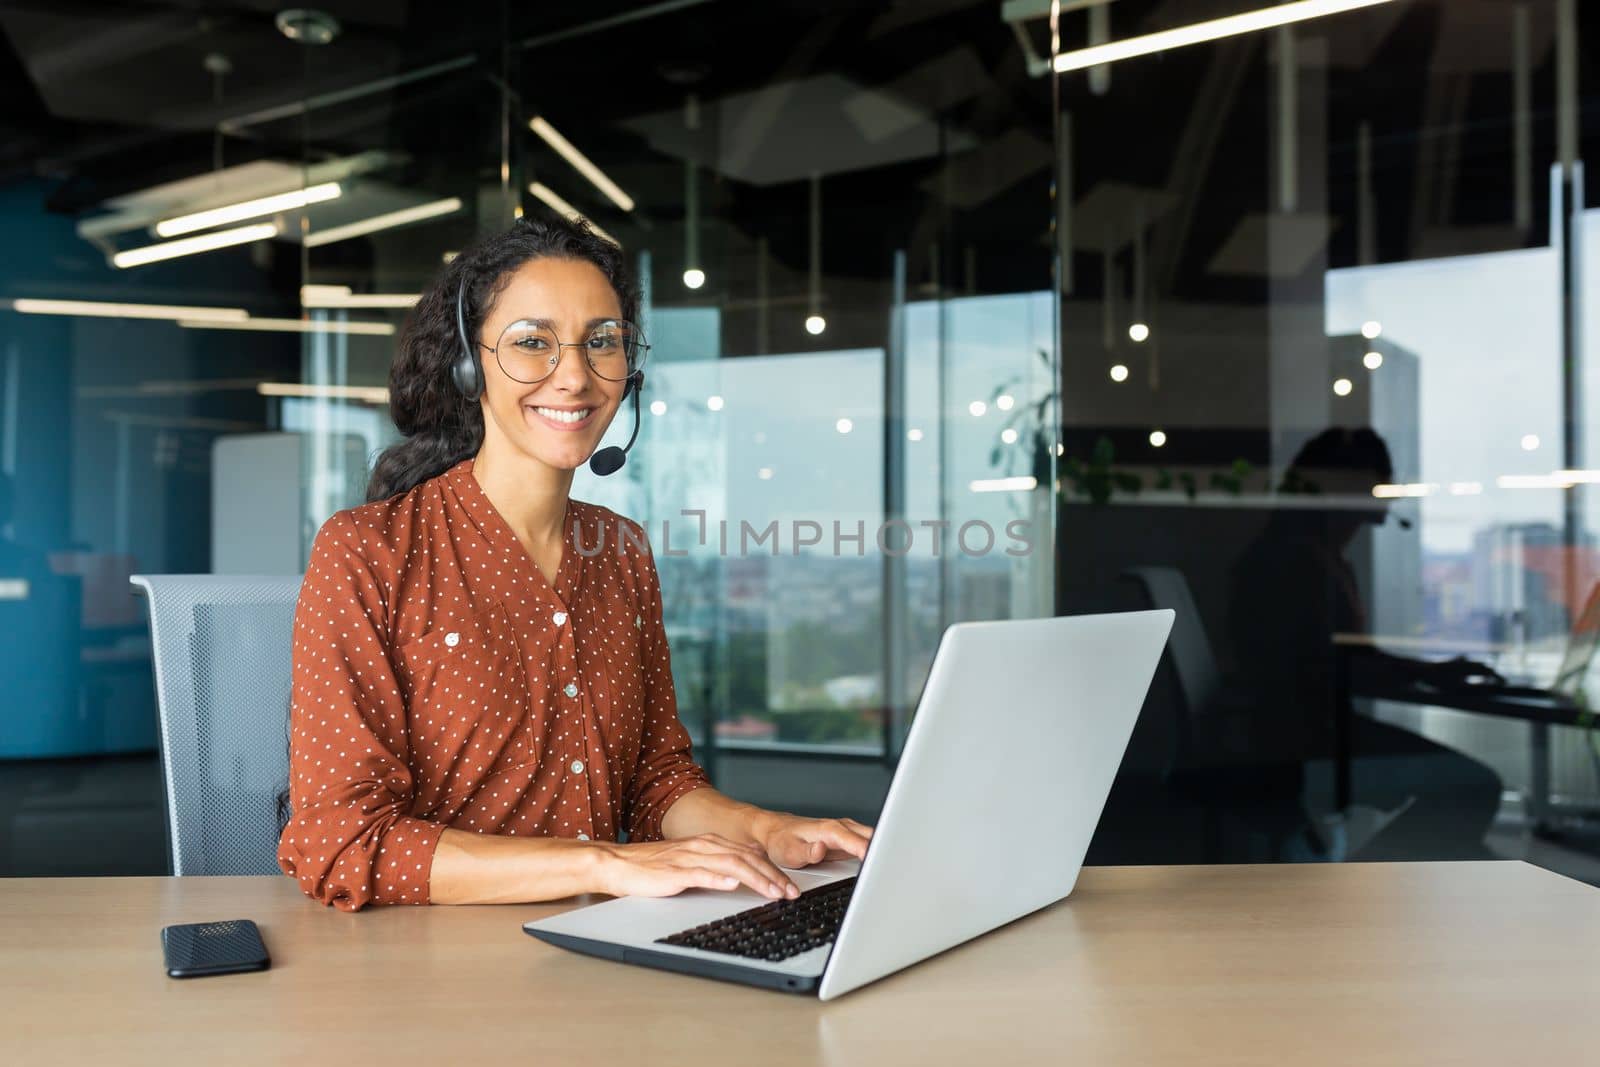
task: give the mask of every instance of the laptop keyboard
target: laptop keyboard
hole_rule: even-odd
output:
[[[797,899],[775,901],[658,939],[659,943],[773,962],[778,962],[834,941],[857,879],[851,877],[803,892]]]

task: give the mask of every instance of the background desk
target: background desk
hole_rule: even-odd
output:
[[[1070,900],[829,1004],[569,955],[523,935],[519,923],[559,907],[394,908],[349,915],[316,907],[285,878],[0,880],[0,1017],[7,1060],[18,1063],[251,1063],[464,1065],[497,1063],[781,1066],[789,1064],[1408,1064],[1595,1063],[1600,1046],[1593,1010],[1600,997],[1600,891],[1522,863],[1089,868]],[[257,919],[274,959],[269,973],[171,980],[162,970],[157,929],[163,924],[242,917]]]
[[[1351,710],[1347,696],[1443,708],[1530,723],[1529,788],[1525,801],[1530,824],[1539,831],[1550,814],[1550,726],[1590,726],[1592,715],[1568,698],[1553,692],[1542,698],[1498,692],[1492,686],[1437,689],[1412,682],[1354,683],[1347,661],[1340,657],[1336,683],[1342,691],[1338,704],[1342,714]],[[1404,654],[1416,652],[1469,654],[1474,651],[1504,651],[1511,646],[1466,643],[1453,639],[1407,639],[1393,636],[1335,633],[1334,645],[1344,647],[1373,647]],[[1336,781],[1336,806],[1345,808],[1352,798],[1350,787],[1349,724],[1341,717],[1337,724]]]

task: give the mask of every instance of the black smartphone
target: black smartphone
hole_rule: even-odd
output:
[[[167,973],[173,978],[182,978],[264,970],[271,964],[257,925],[249,919],[214,922],[171,925],[161,931]]]

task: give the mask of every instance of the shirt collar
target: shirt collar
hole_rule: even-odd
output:
[[[548,589],[570,610],[581,582],[583,559],[577,548],[575,529],[582,523],[586,542],[591,542],[593,537],[585,506],[580,502],[567,499],[563,523],[563,554],[554,583],[547,582],[505,519],[495,507],[473,475],[473,458],[467,457],[446,471],[443,478],[480,534],[509,558],[533,587]]]

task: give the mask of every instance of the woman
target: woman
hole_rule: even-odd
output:
[[[1359,853],[1364,860],[1461,860],[1490,858],[1484,839],[1500,806],[1503,785],[1495,771],[1476,759],[1405,728],[1354,712],[1350,691],[1404,687],[1413,682],[1448,687],[1475,677],[1502,680],[1490,667],[1467,660],[1423,661],[1392,654],[1371,646],[1336,644],[1336,634],[1371,634],[1370,620],[1350,554],[1360,532],[1389,519],[1388,501],[1374,499],[1374,487],[1395,480],[1393,459],[1383,438],[1371,428],[1334,427],[1317,434],[1295,455],[1279,491],[1369,500],[1372,506],[1277,509],[1234,566],[1229,621],[1238,667],[1234,688],[1242,695],[1229,730],[1211,733],[1234,736],[1234,747],[1253,764],[1228,768],[1229,788],[1275,816],[1268,823],[1288,856],[1304,853],[1307,798],[1318,808],[1331,808],[1339,723],[1345,725],[1352,790],[1358,801],[1396,815]],[[1328,848],[1320,832],[1312,838],[1309,854],[1321,858]]]
[[[312,898],[351,912],[367,904],[534,902],[585,893],[668,896],[686,889],[748,887],[772,899],[799,895],[781,869],[863,854],[872,830],[852,820],[807,819],[741,804],[717,793],[690,757],[688,736],[678,721],[656,571],[639,527],[601,507],[568,499],[574,469],[589,459],[629,393],[643,384],[637,293],[618,248],[578,223],[528,220],[456,257],[414,309],[391,372],[392,416],[405,439],[379,457],[364,505],[335,514],[316,536],[295,620],[290,768],[292,814],[280,838],[279,863]]]

